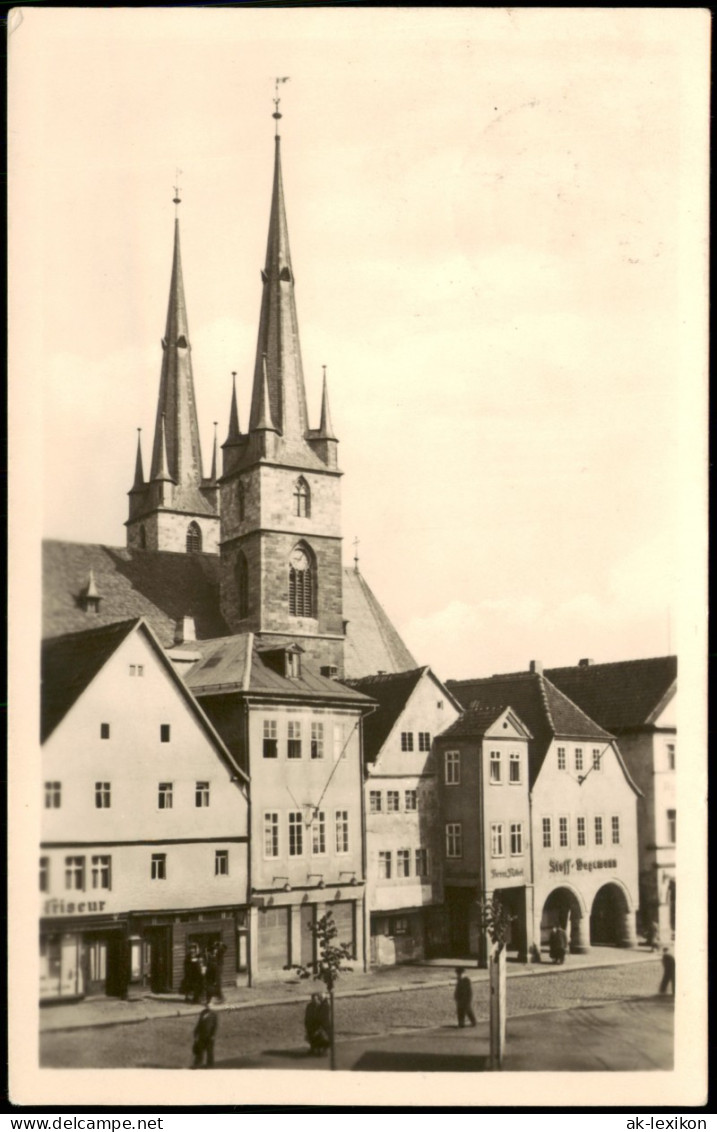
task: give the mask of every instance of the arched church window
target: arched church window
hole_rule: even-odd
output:
[[[314,617],[314,572],[310,556],[303,547],[298,546],[292,551],[289,562],[289,611],[291,616],[308,617]]]
[[[295,510],[295,514],[300,517],[310,517],[310,491],[308,483],[302,476],[296,482],[294,492]]]
[[[188,526],[186,538],[186,549],[188,553],[200,553],[202,550],[202,535],[200,527],[196,522],[192,521]]]
[[[237,557],[236,568],[237,601],[238,611],[238,615],[240,619],[248,616],[248,569],[246,557],[242,551]]]

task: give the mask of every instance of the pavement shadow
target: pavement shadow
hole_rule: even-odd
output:
[[[279,1057],[294,1060],[308,1060],[312,1056],[309,1050],[295,1047],[290,1049],[268,1049],[262,1051],[262,1056],[271,1057]],[[320,1060],[317,1057],[312,1060]]]
[[[486,1071],[488,1060],[487,1056],[431,1053],[414,1052],[414,1053],[374,1050],[365,1052],[353,1066],[353,1070],[369,1072],[375,1071],[398,1072],[467,1072]]]

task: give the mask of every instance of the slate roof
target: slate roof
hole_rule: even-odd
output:
[[[416,668],[416,662],[360,572],[354,568],[343,568],[343,616],[347,623],[345,653],[345,675],[347,679],[354,679],[381,672],[400,673]]]
[[[167,647],[173,644],[177,622],[185,616],[194,616],[197,635],[206,639],[221,636],[229,632],[219,610],[219,574],[220,560],[218,555],[177,553],[137,550],[93,544],[46,541],[43,545],[43,637],[52,637],[142,616],[146,618],[163,645]],[[101,600],[98,613],[84,611],[80,600],[87,586],[90,568],[93,572],[96,589]]]
[[[83,632],[62,636],[43,642],[41,656],[41,743],[47,739],[120,644],[137,625],[138,619],[133,619]]]
[[[447,729],[441,732],[441,738],[447,737],[451,738],[481,736],[486,732],[507,709],[508,705],[488,704],[475,700]]]
[[[548,669],[545,674],[550,680],[594,719],[613,732],[640,727],[649,724],[662,706],[669,699],[677,680],[677,656],[666,656],[653,658]]]
[[[484,678],[445,682],[448,688],[467,709],[476,701],[487,707],[503,708],[510,706],[532,734],[533,739],[529,744],[531,783],[535,781],[550,743],[555,738],[609,742],[613,737],[589,717],[542,674],[528,672],[500,675]]]
[[[378,703],[378,709],[365,719],[363,726],[364,760],[371,763],[375,762],[388,735],[403,711],[410,697],[424,675],[430,671],[427,666],[399,673],[376,675],[344,681],[347,686],[370,697]]]

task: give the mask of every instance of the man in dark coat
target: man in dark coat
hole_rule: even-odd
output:
[[[666,946],[663,950],[662,960],[663,970],[663,977],[659,989],[660,993],[666,993],[670,986],[673,996],[675,992],[675,959]]]
[[[477,1025],[472,1006],[473,991],[471,982],[461,966],[455,970],[457,980],[454,995],[456,1006],[458,1023],[458,1027],[464,1027],[467,1018],[473,1028]]]
[[[304,1022],[305,1026],[306,1038],[309,1044],[311,1054],[319,1056],[325,1053],[330,1044],[330,1009],[328,1003],[320,993],[313,993],[306,1008]]]
[[[210,947],[207,954],[207,959],[205,981],[206,1004],[215,996],[220,1002],[224,1000],[222,989],[224,954],[227,946],[220,941],[215,941]]]
[[[192,1050],[193,1054],[193,1068],[203,1067],[205,1056],[207,1069],[214,1066],[214,1043],[218,1025],[218,1017],[207,1004],[202,1011],[194,1029],[194,1037]]]

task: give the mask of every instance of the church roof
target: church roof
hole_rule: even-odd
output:
[[[345,679],[355,679],[371,674],[404,672],[417,667],[416,662],[360,572],[354,568],[343,568],[343,617],[347,622],[345,652]]]
[[[649,725],[672,695],[677,680],[677,656],[659,657],[615,662],[602,664],[584,663],[580,665],[546,670],[549,679],[594,719],[613,732]]]

